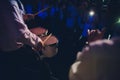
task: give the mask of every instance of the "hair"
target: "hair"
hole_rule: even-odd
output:
[[[80,53],[79,54],[77,61],[73,64],[70,70],[70,80],[80,80],[80,78],[82,78],[86,80],[119,80],[120,78],[119,73],[120,75],[120,38],[114,38],[110,40],[100,40],[90,43],[90,45],[83,49],[84,50]],[[77,64],[76,71],[77,72],[73,72],[74,67],[76,63],[77,63],[79,62],[79,64]]]

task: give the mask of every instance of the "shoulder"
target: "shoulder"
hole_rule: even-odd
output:
[[[11,5],[16,6],[17,5],[17,1],[15,0],[9,0],[9,1]]]

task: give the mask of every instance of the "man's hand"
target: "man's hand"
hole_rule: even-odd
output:
[[[24,21],[28,21],[34,19],[34,15],[32,14],[27,14],[23,15],[23,17]]]
[[[93,29],[95,30],[88,30],[88,43],[96,40],[102,39],[105,32],[105,29],[104,29],[101,31],[97,29]]]
[[[39,42],[36,47],[32,48],[34,51],[39,51],[37,52],[41,51],[44,46],[43,42]]]

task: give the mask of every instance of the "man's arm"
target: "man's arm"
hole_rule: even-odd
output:
[[[15,29],[16,27],[16,31],[18,36],[17,37],[17,41],[20,42],[24,44],[30,45],[31,47],[38,48],[38,47],[41,48],[40,46],[44,45],[43,44],[41,39],[37,36],[31,32],[30,31],[27,26],[24,22],[22,14],[18,11],[20,11],[18,7],[16,2],[15,1],[11,1],[11,5],[13,9],[12,11],[11,11],[14,17],[15,27],[16,25]]]

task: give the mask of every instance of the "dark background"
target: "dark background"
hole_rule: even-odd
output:
[[[104,38],[107,38],[109,34],[113,35],[114,33],[114,25],[116,21],[117,21],[120,15],[120,1],[118,0],[21,0],[24,5],[27,14],[28,13],[35,13],[47,7],[51,7],[50,8],[43,12],[37,15],[34,20],[27,22],[26,23],[30,29],[32,28],[39,27],[43,27],[48,29],[49,31],[49,33],[53,33],[59,40],[59,50],[58,54],[55,57],[45,60],[49,63],[51,71],[53,72],[53,74],[61,80],[68,80],[68,75],[69,69],[71,65],[75,60],[77,52],[82,50],[82,49],[85,45],[87,38],[86,30],[89,29],[98,29],[100,30],[104,28],[106,29],[106,32]],[[89,11],[91,10],[95,11],[95,15],[93,16],[89,16]]]

